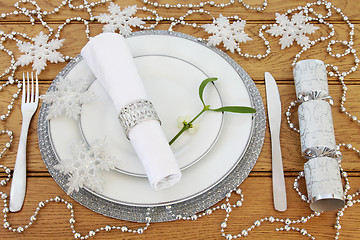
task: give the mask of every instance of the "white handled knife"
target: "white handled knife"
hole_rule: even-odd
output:
[[[272,156],[272,176],[274,208],[278,211],[285,211],[287,208],[286,190],[285,183],[282,161],[280,142],[280,136],[281,114],[281,104],[279,91],[275,80],[269,72],[265,72],[266,95],[267,99],[267,107],[269,123],[271,136]]]

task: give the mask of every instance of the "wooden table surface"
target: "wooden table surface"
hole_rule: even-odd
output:
[[[297,219],[312,213],[307,203],[301,201],[293,187],[294,180],[305,162],[300,153],[300,136],[289,128],[284,114],[282,120],[281,142],[288,200],[288,211],[281,213],[273,210],[271,179],[271,154],[269,130],[267,126],[264,146],[256,164],[249,176],[241,185],[245,200],[242,207],[234,209],[229,220],[229,225],[226,229],[228,233],[237,234],[250,226],[258,219],[271,216],[282,218]],[[132,228],[143,226],[143,224],[127,222],[106,217],[93,212],[74,201],[58,186],[47,170],[39,152],[37,128],[38,111],[29,129],[27,160],[28,185],[23,209],[18,213],[8,213],[8,219],[13,227],[27,224],[39,202],[57,196],[61,197],[74,204],[76,224],[74,228],[85,236],[91,230],[108,225],[126,225]],[[295,92],[291,64],[301,47],[296,44],[289,48],[281,50],[278,37],[267,35],[271,48],[271,54],[266,58],[261,60],[244,58],[235,53],[226,52],[246,70],[256,84],[266,105],[264,78],[264,71],[270,71],[277,81],[281,96],[283,114],[291,101],[295,100]],[[196,221],[180,221],[151,224],[148,230],[142,235],[118,231],[100,232],[93,239],[221,239],[220,225],[225,217],[224,211],[217,211]],[[267,8],[260,13],[252,10],[247,10],[239,3],[222,9],[208,6],[204,7],[216,17],[220,14],[227,16],[236,15],[247,21],[245,31],[255,40],[241,45],[243,51],[256,54],[265,50],[262,40],[257,37],[258,31],[262,24],[275,23],[275,13],[285,13],[286,10],[305,5],[309,1],[301,0],[297,1],[269,0]],[[74,237],[69,222],[69,211],[61,204],[48,204],[39,214],[35,223],[23,233],[17,234],[0,227],[0,239],[18,238],[23,239],[70,239]],[[341,85],[337,78],[329,78],[330,94],[335,102],[332,109],[337,143],[344,142],[359,148],[360,141],[359,126],[339,111],[341,93]],[[304,228],[318,239],[327,239],[334,238],[336,231],[334,227],[337,211],[323,213],[320,217],[314,218],[304,224],[295,224],[299,229]],[[63,55],[76,56],[88,40],[85,35],[83,24],[74,21],[63,30],[60,39],[67,39],[60,51]],[[20,98],[15,101],[14,108],[9,118],[1,123],[1,129],[8,129],[14,131],[14,142],[9,151],[5,154],[0,163],[13,169],[15,162],[21,125]],[[46,31],[38,20],[33,27],[26,16],[21,15],[0,19],[0,30],[9,33],[13,31],[25,32],[32,37],[38,35],[40,31]],[[356,239],[360,237],[360,209],[355,206],[347,210],[341,220],[340,238],[345,239]],[[317,58],[338,66],[343,70],[347,70],[354,65],[354,58],[349,56],[338,59],[331,57],[326,51],[328,40],[317,45],[303,55],[300,59]],[[284,225],[280,223],[266,223],[249,234],[248,239],[297,239],[303,237],[296,231],[279,232],[274,229]],[[357,192],[360,185],[360,169],[359,156],[354,152],[342,148],[343,158],[342,166],[348,173],[351,186],[350,194]],[[359,50],[360,4],[354,0],[333,0],[333,5],[341,8],[343,12],[355,26],[354,48]],[[346,108],[355,115],[360,115],[359,97],[360,93],[360,72],[356,71],[345,78],[345,82],[348,86]],[[65,6],[59,13],[43,18],[55,29],[68,18],[78,16],[89,18],[85,11],[72,10]],[[40,93],[44,94],[52,81],[66,63],[52,64],[48,62],[48,66],[40,75]],[[329,22],[333,24],[336,30],[335,39],[348,40],[349,29],[339,14],[334,13]],[[12,85],[0,92],[0,112],[4,112],[16,87]],[[173,30],[199,37],[207,37],[206,33],[198,28],[176,26]],[[173,16],[178,17],[186,13],[187,9],[172,9],[156,8],[157,12],[162,16]],[[13,12],[15,0],[0,0],[0,13]],[[38,5],[44,10],[50,11],[62,2],[58,0],[54,1],[38,0]],[[211,18],[206,15],[193,15],[189,20],[202,24],[211,23]],[[90,36],[94,36],[101,32],[102,24],[95,21],[90,24]],[[114,1],[122,8],[129,5],[145,6],[142,1]],[[9,64],[9,57],[1,51],[0,58],[0,69],[5,69]],[[107,11],[108,3],[93,7],[94,16]],[[14,53],[16,57],[21,56],[13,41],[6,40],[6,44]],[[20,79],[22,71],[31,71],[31,66],[21,67],[14,76]],[[170,22],[163,22],[155,29],[168,29]],[[302,192],[306,193],[304,178],[300,182]],[[263,3],[259,0],[245,1],[254,5]],[[11,183],[0,190],[9,193]],[[4,135],[0,139],[0,144],[4,144],[8,139]],[[3,180],[7,176],[2,171],[0,176]],[[335,51],[340,51],[341,47],[334,46]],[[234,202],[239,199],[234,196],[230,200]],[[5,78],[1,78],[0,83],[6,83]],[[293,119],[297,125],[296,114]],[[197,0],[185,1],[197,3]],[[82,1],[75,1],[75,6]],[[318,31],[325,33],[327,29]],[[225,1],[215,0],[220,3]],[[169,0],[169,3],[177,2]]]

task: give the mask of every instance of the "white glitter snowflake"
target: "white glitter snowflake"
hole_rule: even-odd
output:
[[[93,92],[87,90],[89,86],[89,79],[85,78],[73,81],[68,78],[64,78],[60,77],[56,85],[56,91],[48,91],[45,95],[41,96],[45,103],[49,104],[47,119],[55,118],[63,114],[70,118],[78,119],[81,109],[82,104],[86,103],[90,101],[94,98]]]
[[[82,141],[72,143],[72,149],[73,159],[62,159],[60,163],[54,166],[54,168],[65,174],[69,174],[68,183],[67,182],[68,189],[67,194],[70,194],[74,191],[78,192],[80,188],[84,187],[85,185],[93,190],[98,191],[102,191],[103,177],[101,173],[103,170],[108,171],[114,168],[115,164],[115,161],[111,155],[105,153],[103,149],[104,149],[105,141],[100,141],[98,140],[89,146]]]
[[[65,62],[62,54],[56,51],[58,49],[62,46],[62,44],[65,39],[54,39],[49,42],[49,36],[40,31],[39,35],[34,38],[34,44],[27,42],[23,42],[17,43],[19,50],[24,54],[19,57],[15,65],[17,66],[21,65],[22,66],[28,65],[32,62],[33,71],[34,69],[39,75],[41,71],[44,70],[47,65],[46,61],[50,61],[52,63]]]
[[[208,43],[211,45],[216,46],[223,42],[225,48],[232,52],[238,47],[238,43],[244,42],[252,40],[244,30],[246,24],[246,20],[237,21],[230,24],[229,19],[220,14],[218,19],[214,20],[212,24],[207,24],[202,26],[208,34],[214,34],[209,37]]]
[[[274,37],[282,36],[280,39],[279,44],[281,44],[281,50],[292,45],[295,40],[298,44],[303,47],[309,47],[310,39],[304,34],[311,34],[315,32],[319,27],[315,26],[312,24],[305,22],[307,21],[306,16],[304,16],[302,11],[298,13],[296,13],[292,16],[291,20],[284,14],[276,13],[276,23],[278,24],[274,24],[265,32],[269,33]]]
[[[108,12],[109,10],[110,14],[103,13],[98,16],[95,17],[98,21],[102,23],[106,23],[106,24],[103,28],[104,33],[105,32],[114,32],[118,30],[120,34],[124,36],[128,36],[130,35],[132,31],[131,27],[138,27],[145,23],[140,18],[136,17],[132,17],[137,11],[137,6],[136,5],[127,7],[122,10],[121,9],[118,5],[111,2],[109,7],[108,8]]]

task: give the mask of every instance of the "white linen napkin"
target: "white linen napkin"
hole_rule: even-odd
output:
[[[81,55],[96,77],[108,93],[112,100],[118,112],[126,105],[140,99],[148,99],[147,94],[137,70],[131,53],[127,46],[124,38],[120,34],[112,33],[103,33],[96,36],[89,41],[81,51]],[[181,172],[173,153],[163,132],[157,120],[146,120],[134,126],[128,135],[134,149],[143,165],[150,183],[155,190],[160,190],[171,186],[178,182],[181,178]]]

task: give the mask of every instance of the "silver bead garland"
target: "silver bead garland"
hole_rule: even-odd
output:
[[[347,115],[353,122],[360,123],[360,119],[346,110],[345,106],[347,89],[344,78],[357,70],[360,61],[354,48],[354,26],[340,8],[335,7],[332,3],[323,0],[296,7],[285,12],[285,17],[302,10],[308,22],[313,21],[326,26],[329,30],[329,35],[321,37],[310,42],[310,47],[304,47],[294,57],[293,65],[300,59],[301,55],[319,43],[331,39],[335,34],[334,25],[326,21],[335,13],[339,14],[346,23],[349,29],[349,40],[331,40],[327,46],[327,51],[330,56],[339,59],[350,54],[354,56],[354,65],[349,70],[341,72],[338,67],[332,64],[326,64],[328,76],[338,78],[342,86],[342,96],[340,100],[340,111]],[[74,5],[72,0],[64,0],[51,11],[43,11],[35,0],[22,0],[14,3],[15,11],[0,14],[0,18],[23,15],[29,18],[30,23],[34,25],[37,21],[49,31],[49,37],[54,35],[54,39],[59,39],[62,31],[67,25],[74,21],[81,22],[85,25],[85,36],[90,39],[89,23],[96,19],[92,12],[92,8],[113,1],[109,0],[102,0],[90,3],[84,0],[82,4]],[[243,206],[244,196],[240,188],[227,193],[225,203],[215,206],[193,216],[185,216],[177,215],[170,206],[166,207],[170,214],[180,220],[189,220],[193,221],[211,214],[215,211],[222,209],[225,213],[225,219],[220,223],[222,237],[226,239],[232,239],[249,236],[250,232],[261,226],[264,222],[285,224],[281,227],[275,229],[277,231],[295,231],[304,236],[315,239],[306,229],[295,227],[294,224],[301,224],[321,215],[316,212],[308,216],[304,216],[296,220],[277,218],[270,216],[255,220],[253,224],[233,235],[226,232],[230,215],[234,208]],[[217,3],[213,1],[206,1],[195,4],[161,4],[157,2],[148,0],[138,0],[149,7],[137,7],[137,10],[150,14],[150,16],[140,18],[146,22],[155,22],[146,26],[139,26],[143,30],[154,29],[161,22],[170,22],[169,30],[171,31],[178,25],[201,28],[197,23],[187,22],[186,18],[194,14],[206,14],[214,20],[215,18],[210,11],[203,9],[207,6],[218,8],[225,8],[235,4],[236,0],[230,0],[225,3]],[[142,234],[150,226],[152,209],[148,208],[145,216],[146,222],[145,226],[138,228],[130,228],[126,226],[114,226],[106,225],[90,231],[86,234],[82,234],[75,229],[76,220],[72,203],[58,196],[39,202],[28,224],[16,227],[12,226],[8,220],[8,195],[0,190],[0,195],[4,202],[3,213],[3,227],[13,232],[22,233],[36,222],[40,210],[50,203],[62,203],[70,213],[69,224],[75,239],[87,239],[102,231],[112,231],[116,230],[129,233]],[[10,66],[0,74],[0,78],[7,77],[7,81],[0,86],[0,92],[7,86],[16,84],[18,88],[12,97],[5,114],[0,115],[0,120],[5,121],[13,109],[14,103],[21,91],[21,82],[13,77],[17,69],[14,53],[3,46],[5,41],[14,41],[21,44],[24,39],[31,42],[35,40],[26,34],[14,31],[7,33],[0,31],[0,49],[10,56]],[[335,239],[339,239],[341,226],[340,221],[345,211],[360,202],[360,199],[356,199],[360,194],[359,190],[351,195],[347,193],[351,189],[347,172],[340,166],[341,174],[345,183],[344,187],[346,198],[346,205],[337,214],[334,226],[336,230]],[[79,17],[70,17],[57,27],[56,31],[43,19],[47,16],[57,14],[66,6],[75,11],[86,11],[89,16],[89,20]],[[257,36],[264,42],[265,50],[263,54],[249,53],[243,53],[239,45],[235,51],[242,57],[247,58],[263,59],[271,53],[271,47],[263,32],[273,24],[262,25]],[[186,9],[186,13],[178,18],[160,16],[156,10],[158,8],[170,9],[168,8]],[[302,201],[309,203],[308,197],[299,191],[300,180],[305,175],[301,171],[295,179],[293,187]],[[257,7],[246,4],[241,0],[236,1],[246,9],[260,12],[266,9],[268,5],[267,0]],[[0,160],[11,146],[13,141],[13,133],[9,130],[1,130],[0,135],[7,134],[10,139],[0,153]],[[300,132],[291,121],[291,109],[296,106],[297,100],[290,104],[285,114],[290,128],[296,132]],[[0,181],[1,186],[5,186],[11,178],[11,170],[5,166],[0,165],[1,170],[2,168],[8,177]],[[355,152],[360,157],[360,150],[350,144],[338,143],[338,151],[342,147]],[[336,44],[347,48],[343,53],[333,53],[333,48]],[[324,6],[326,11],[325,15],[318,13],[314,10],[314,6]],[[241,197],[233,205],[230,200],[233,193]],[[231,20],[236,21],[240,19],[237,15],[225,17]],[[72,60],[72,56],[63,56],[66,61]],[[31,4],[31,10],[23,6],[23,4]],[[198,38],[199,41],[207,41],[207,39]]]

